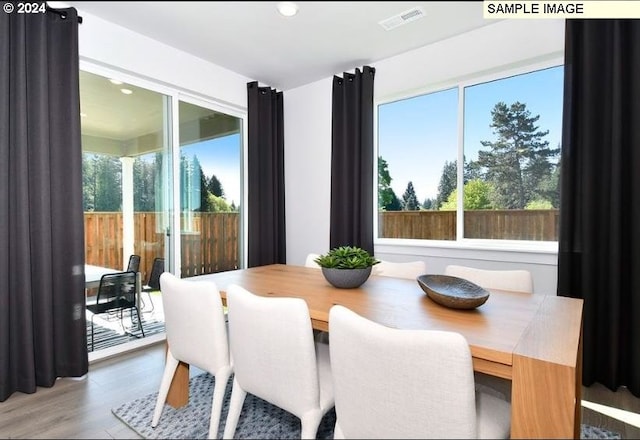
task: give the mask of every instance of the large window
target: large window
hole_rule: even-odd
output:
[[[563,67],[557,66],[488,81],[460,84],[456,87],[378,105],[378,237],[383,238],[450,240],[477,239],[533,241],[557,241],[562,110]]]

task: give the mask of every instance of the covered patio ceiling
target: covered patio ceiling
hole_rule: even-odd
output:
[[[170,98],[159,93],[126,83],[117,84],[102,76],[80,70],[81,122],[83,151],[98,154],[106,154],[119,157],[133,157],[163,151],[164,116],[170,109]],[[180,146],[241,132],[240,120],[236,117],[198,106],[181,102],[179,109],[179,123]],[[122,89],[132,91],[128,94],[123,93]]]

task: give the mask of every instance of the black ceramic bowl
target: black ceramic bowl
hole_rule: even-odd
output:
[[[485,303],[489,297],[489,292],[477,285],[465,279],[453,276],[432,274],[428,274],[417,277],[417,282],[430,299],[437,303],[446,307],[458,309],[473,309]]]

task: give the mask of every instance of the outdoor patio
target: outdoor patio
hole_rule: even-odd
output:
[[[112,347],[133,341],[141,339],[142,335],[139,329],[135,312],[132,319],[129,312],[125,312],[124,317],[121,324],[120,313],[102,314],[94,317],[94,352],[100,350]],[[157,291],[150,294],[143,293],[141,304],[141,316],[145,337],[149,337],[161,333],[165,331],[161,292]],[[86,311],[87,345],[89,352],[91,352],[91,312]]]

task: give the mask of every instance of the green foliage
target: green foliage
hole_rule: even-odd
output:
[[[233,207],[228,204],[222,197],[216,196],[212,194],[208,194],[208,212],[230,212],[237,211]]]
[[[464,187],[464,209],[469,210],[492,209],[491,199],[492,189],[490,184],[479,179],[473,179],[466,183]],[[441,206],[440,210],[456,210],[457,206],[457,190],[454,190],[449,196],[446,202]]]
[[[221,183],[218,178],[214,175],[212,175],[208,181],[207,186],[208,191],[215,196],[219,197],[224,198],[224,191]]]
[[[438,187],[438,193],[434,209],[440,209],[452,192],[455,193],[457,186],[457,161],[450,162],[446,161],[445,162]]]
[[[388,163],[380,156],[378,159],[378,206],[379,210],[390,211],[397,211],[402,210],[402,205],[400,201],[393,190],[390,185],[392,179],[388,170]]]
[[[327,268],[352,269],[366,268],[379,263],[380,261],[371,256],[367,251],[361,248],[353,246],[339,246],[341,247],[334,248],[325,254],[321,255],[314,260],[319,266]]]
[[[156,154],[152,159],[146,160],[141,157],[136,158],[133,165],[134,204],[134,211],[139,212],[152,212],[156,211],[156,181],[159,186],[159,171],[157,167],[161,166],[161,155]]]
[[[117,212],[121,210],[122,202],[122,167],[119,159],[111,156],[83,153],[83,203],[85,211]]]
[[[497,137],[494,141],[481,141],[482,146],[490,148],[488,151],[479,151],[478,160],[478,165],[486,170],[485,179],[494,185],[495,191],[493,202],[496,207],[511,209],[523,209],[528,202],[536,198],[541,190],[540,186],[545,182],[548,186],[548,179],[552,174],[555,164],[550,160],[559,154],[559,148],[555,149],[549,148],[548,141],[543,140],[549,131],[542,131],[535,125],[540,116],[532,116],[524,103],[516,102],[508,106],[503,102],[498,102],[492,111],[492,128]]]
[[[553,209],[553,206],[551,202],[547,200],[543,200],[537,199],[539,200],[533,200],[528,203],[525,207],[525,209],[530,210],[546,210]]]

